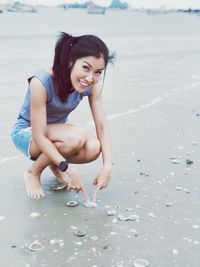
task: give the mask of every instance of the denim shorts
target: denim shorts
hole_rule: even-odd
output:
[[[30,147],[32,139],[32,129],[30,126],[30,122],[23,119],[24,118],[19,118],[15,124],[14,125],[11,133],[11,137],[17,149],[21,151],[24,155],[31,159],[30,151]]]

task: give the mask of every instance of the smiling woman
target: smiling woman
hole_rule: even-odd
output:
[[[34,161],[24,175],[27,193],[28,197],[37,198],[43,197],[47,194],[42,189],[40,181],[41,175],[44,169],[49,166],[59,181],[68,185],[69,189],[73,189],[77,192],[82,191],[85,199],[88,200],[88,195],[80,174],[76,168],[69,163],[79,164],[94,161],[102,152],[103,162],[103,166],[94,179],[93,184],[96,188],[93,200],[96,201],[97,192],[108,185],[111,174],[111,148],[108,128],[101,95],[102,88],[101,79],[101,74],[106,71],[107,63],[113,59],[109,54],[108,49],[103,41],[98,37],[91,35],[86,35],[75,37],[62,32],[56,44],[53,67],[48,70],[40,70],[34,73],[28,80],[28,86],[24,102],[19,113],[17,121],[13,127],[12,136],[13,142],[20,151]],[[91,110],[96,127],[97,137],[92,137],[83,129],[68,122],[68,116],[77,106],[84,97],[88,97]]]

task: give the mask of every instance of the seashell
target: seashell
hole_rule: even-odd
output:
[[[183,192],[190,193],[190,190],[186,188],[182,189],[185,191]]]
[[[69,201],[65,204],[69,207],[74,207],[78,205],[79,204],[75,201]]]
[[[107,215],[110,216],[114,216],[116,213],[116,211],[114,210],[109,210],[108,212],[107,210]]]
[[[39,216],[41,215],[37,212],[32,212],[30,215],[31,218],[34,218]]]
[[[80,237],[85,236],[86,232],[83,230],[76,230],[72,233],[75,233],[73,234]]]
[[[63,184],[61,185],[57,185],[52,188],[54,191],[61,191],[67,188],[69,186],[67,184]]]
[[[168,158],[168,159],[172,159],[172,160],[177,158],[178,157],[174,155],[170,155]]]
[[[167,202],[166,205],[168,207],[172,206],[173,204],[169,202]]]
[[[172,160],[172,163],[176,164],[180,164],[181,160],[177,159],[173,159],[175,160]]]
[[[134,221],[140,218],[139,217],[138,215],[131,214],[130,216],[129,214],[128,220],[133,221]]]
[[[147,260],[143,259],[136,259],[133,264],[134,267],[148,267],[149,266],[149,262]]]
[[[97,203],[96,203],[92,201],[88,200],[84,202],[83,201],[83,205],[88,208],[96,208],[97,207]]]
[[[124,221],[128,221],[128,217],[126,217],[121,214],[118,215],[119,220]]]
[[[181,191],[182,189],[182,187],[176,187],[176,188],[177,191]]]
[[[30,244],[28,248],[29,248],[29,250],[34,252],[39,251],[45,247],[37,240],[34,241],[34,242]]]
[[[117,223],[117,219],[115,218],[113,218],[112,221],[112,223],[116,224]]]
[[[99,239],[98,238],[97,236],[91,236],[90,239],[95,240]]]

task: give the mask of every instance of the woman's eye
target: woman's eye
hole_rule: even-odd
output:
[[[83,69],[87,71],[89,71],[89,67],[84,65],[83,64]]]
[[[96,73],[97,75],[101,75],[102,73],[102,71],[97,71]]]

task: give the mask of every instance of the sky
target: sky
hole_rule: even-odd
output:
[[[143,8],[141,7],[150,8],[158,8],[162,7],[171,8],[199,8],[200,10],[200,0],[123,0],[126,2],[131,6],[135,8]],[[87,1],[85,0],[18,0],[18,1],[35,5],[38,4],[44,4],[50,6],[52,6],[64,3],[72,3],[77,2],[82,3]],[[93,0],[93,2],[103,6],[109,6],[111,2],[111,0]],[[14,2],[14,0],[0,0],[0,3],[10,2]]]

